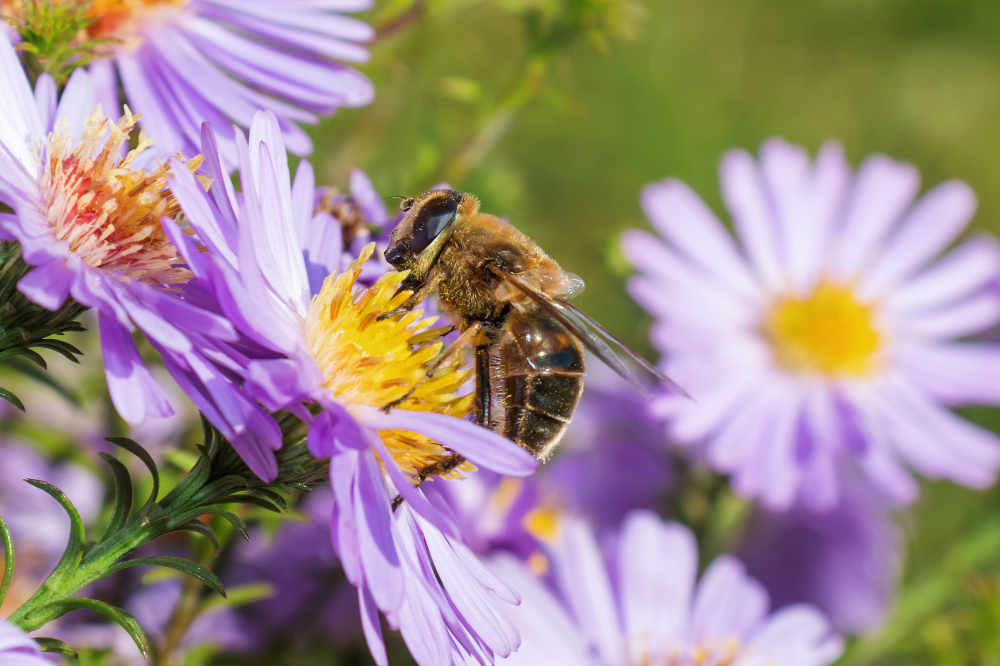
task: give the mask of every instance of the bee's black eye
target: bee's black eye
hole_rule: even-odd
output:
[[[405,212],[407,212],[413,207],[414,203],[414,199],[410,198],[404,198],[400,203],[400,209]]]
[[[456,216],[458,208],[458,202],[448,197],[442,197],[429,202],[422,207],[413,223],[412,232],[410,243],[413,252],[420,253],[430,245],[434,239],[452,223]]]

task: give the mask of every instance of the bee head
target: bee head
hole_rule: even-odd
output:
[[[392,233],[389,246],[385,252],[386,261],[399,270],[413,269],[419,264],[427,263],[427,269],[439,253],[450,233],[446,233],[452,226],[466,195],[452,190],[432,190],[415,199],[404,199],[401,203],[401,207],[407,214]],[[428,262],[420,261],[422,255],[430,249],[433,255]]]

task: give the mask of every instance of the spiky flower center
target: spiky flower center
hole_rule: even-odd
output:
[[[378,322],[378,316],[403,304],[412,292],[395,293],[406,273],[393,272],[385,275],[366,291],[355,290],[355,284],[374,248],[371,243],[345,272],[328,276],[318,296],[313,299],[306,326],[306,340],[325,379],[324,385],[331,397],[348,406],[355,405],[381,408],[400,399],[425,376],[427,369],[442,350],[441,329],[432,329],[435,318],[423,318],[420,309]],[[471,409],[473,396],[457,394],[471,376],[461,358],[442,364],[432,379],[425,381],[395,409],[434,412],[465,419]],[[415,433],[401,430],[380,430],[379,434],[392,457],[404,472],[414,475],[448,457],[449,452],[433,440]],[[475,469],[466,463],[456,473]]]
[[[87,119],[86,130],[77,145],[63,123],[49,138],[39,157],[44,165],[38,186],[46,204],[45,212],[56,238],[67,243],[70,251],[91,266],[127,279],[135,279],[149,284],[168,285],[182,283],[190,278],[189,271],[179,266],[183,261],[163,231],[161,217],[176,217],[181,210],[166,184],[170,168],[161,165],[149,172],[131,166],[140,153],[152,143],[141,132],[137,147],[119,161],[118,157],[138,119],[125,106],[125,114],[117,124],[106,118],[99,105]],[[194,172],[203,159],[199,156],[186,164]]]
[[[788,370],[799,373],[817,373],[828,376],[865,376],[877,369],[879,352],[883,339],[875,324],[873,306],[859,302],[849,287],[822,281],[812,293],[804,297],[788,297],[778,300],[773,306],[766,321],[765,330],[778,363]]]

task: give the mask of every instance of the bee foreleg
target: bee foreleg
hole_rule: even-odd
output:
[[[400,398],[389,403],[382,408],[385,413],[409,399],[420,385],[433,377],[441,366],[472,345],[482,328],[482,322],[473,322],[448,348],[447,347],[427,369],[424,376],[411,386],[409,390]]]
[[[437,287],[446,275],[442,273],[433,275],[430,279],[418,286],[408,300],[400,306],[382,314],[377,317],[377,321],[381,321],[407,312],[411,310],[428,297]],[[406,291],[405,281],[401,287],[400,291]]]

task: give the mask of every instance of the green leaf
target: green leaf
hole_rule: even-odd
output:
[[[129,473],[125,465],[115,458],[105,453],[100,453],[101,458],[108,464],[114,477],[115,489],[115,502],[112,516],[102,541],[106,540],[119,531],[127,524],[133,505],[133,487]]]
[[[281,513],[282,511],[272,503],[264,499],[250,495],[231,495],[219,498],[211,503],[219,505],[232,504],[240,504],[256,506],[265,509],[274,513]]]
[[[187,531],[199,534],[209,539],[212,545],[214,556],[217,557],[221,554],[221,547],[216,534],[212,527],[199,520],[195,519],[176,528],[172,531]]]
[[[34,347],[48,349],[56,352],[60,354],[70,361],[79,364],[78,356],[84,355],[78,348],[64,341],[51,339],[47,339],[33,344]]]
[[[23,347],[13,347],[11,348],[0,352],[0,360],[11,358],[17,356],[23,356],[37,365],[41,368],[47,370],[47,365],[43,357],[33,350]]]
[[[78,653],[64,642],[57,639],[44,637],[38,637],[33,639],[40,647],[43,652],[59,654],[65,656],[75,659],[79,658]]]
[[[19,398],[15,394],[10,391],[6,389],[0,388],[0,397],[9,402],[19,409],[20,411],[25,412],[25,407]]]
[[[210,477],[212,464],[208,456],[202,452],[188,474],[166,495],[160,503],[165,508],[170,508],[177,504],[183,506],[187,504],[191,497],[198,493]]]
[[[186,524],[202,515],[210,514],[222,517],[232,524],[241,535],[248,541],[250,540],[247,527],[243,520],[234,514],[217,507],[205,506],[207,507],[199,507],[174,518],[175,524],[179,525]]]
[[[127,631],[144,657],[148,657],[149,645],[143,630],[135,618],[125,610],[97,600],[82,598],[72,598],[55,602],[51,605],[56,613],[57,618],[75,610],[90,610],[101,614],[115,622]]]
[[[60,503],[69,516],[71,521],[70,532],[67,547],[48,580],[57,580],[59,576],[77,568],[80,563],[85,545],[85,531],[83,522],[76,508],[65,494],[53,485],[41,480],[26,479],[26,482],[46,492]]]
[[[195,562],[183,558],[168,556],[138,558],[119,563],[108,569],[108,574],[136,566],[159,566],[169,568],[191,576],[199,580],[211,589],[215,591],[225,598],[226,594],[223,584],[215,574],[205,567]]]
[[[15,560],[15,553],[13,541],[8,527],[0,516],[0,541],[2,541],[4,556],[4,572],[0,586],[0,607],[4,602],[12,580]]]
[[[152,505],[156,502],[159,492],[159,477],[157,468],[155,463],[149,454],[144,448],[134,441],[128,438],[122,437],[106,437],[107,441],[128,451],[140,459],[146,466],[150,472],[153,482],[153,487],[150,496],[139,512],[140,515],[147,513]]]

